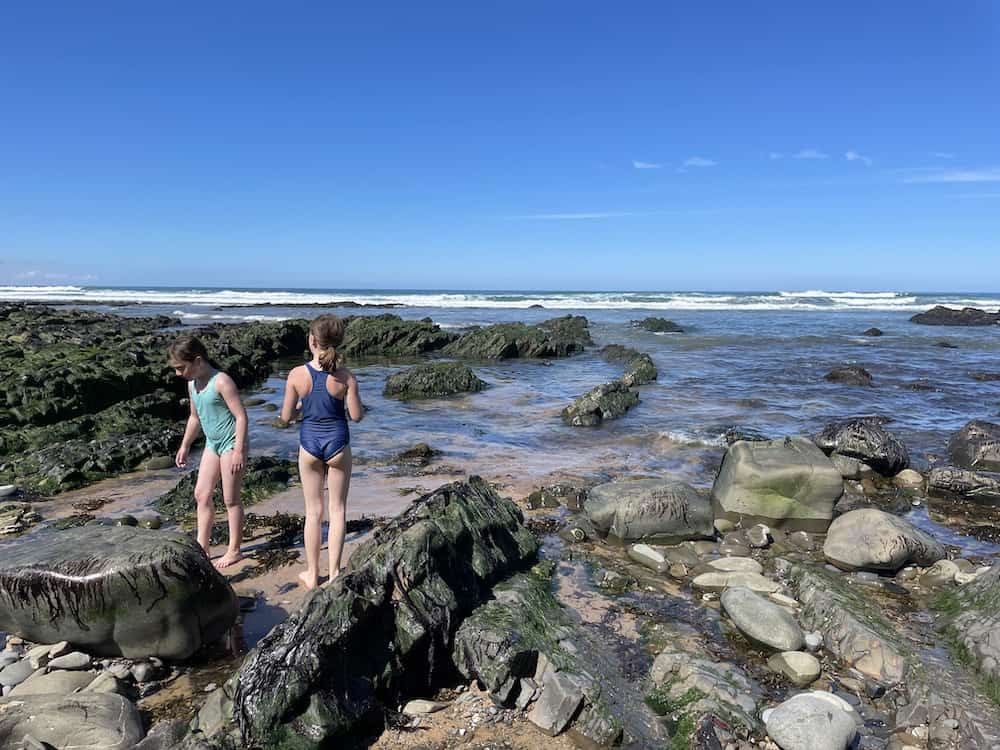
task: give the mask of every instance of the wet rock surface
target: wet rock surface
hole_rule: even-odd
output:
[[[827,454],[835,453],[860,460],[883,476],[894,476],[909,466],[909,458],[907,450],[901,441],[882,426],[879,420],[857,418],[828,424],[815,439],[816,444]]]
[[[187,658],[204,644],[219,640],[237,618],[236,596],[193,539],[180,534],[123,527],[88,526],[39,537],[33,544],[6,551],[0,564],[0,629],[43,643],[66,641],[93,654],[136,656],[154,655],[177,659]]]
[[[858,386],[871,387],[874,385],[871,373],[863,367],[856,365],[845,365],[834,368],[824,376],[825,380],[835,383]]]
[[[833,507],[843,493],[844,484],[840,473],[818,447],[807,439],[797,437],[765,442],[738,442],[728,447],[711,494],[715,516],[746,525],[761,522],[773,527],[788,530],[825,531],[833,516]]]
[[[0,747],[14,748],[26,735],[45,745],[39,747],[72,748],[76,750],[123,750],[134,747],[143,737],[142,723],[138,710],[128,701],[115,694],[81,693],[69,696],[47,694],[4,698],[0,699]]]
[[[562,411],[561,416],[564,422],[569,425],[590,427],[599,425],[606,420],[616,419],[622,416],[631,408],[639,403],[638,391],[618,380],[599,385],[577,399]]]
[[[990,505],[1000,505],[1000,473],[994,473],[974,472],[953,467],[933,468],[928,476],[927,485],[929,494],[933,496],[946,497],[958,497]]]
[[[874,508],[853,510],[835,519],[829,528],[823,549],[826,559],[838,567],[847,570],[896,571],[908,563],[929,567],[947,555],[943,545],[904,519]]]
[[[949,455],[953,463],[964,469],[992,472],[1000,472],[1000,425],[979,420],[973,420],[968,423],[950,439],[948,447]]]
[[[435,398],[465,393],[474,393],[487,388],[487,383],[476,376],[470,368],[462,363],[441,363],[421,364],[393,374],[386,381],[383,392],[384,396],[405,400]]]
[[[633,326],[655,333],[683,333],[683,328],[673,321],[660,317],[651,317],[631,321]]]
[[[685,483],[651,479],[626,481],[601,484],[590,489],[585,506],[586,514],[597,529],[615,543],[640,540],[658,544],[675,544],[688,539],[711,538],[714,534],[709,500]]]
[[[443,331],[429,319],[417,321],[404,320],[393,313],[373,316],[358,316],[349,318],[341,351],[349,357],[404,356],[418,356],[439,351],[457,338],[456,334]]]

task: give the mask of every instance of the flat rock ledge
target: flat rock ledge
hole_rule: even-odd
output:
[[[175,661],[189,657],[204,644],[220,640],[236,620],[239,602],[225,578],[217,572],[194,539],[184,534],[127,527],[86,526],[38,536],[32,543],[5,551],[0,566],[0,629],[38,643],[67,642],[93,655],[137,657],[155,656]]]
[[[0,748],[35,747],[18,744],[28,735],[46,746],[84,750],[128,750],[135,747],[144,735],[140,714],[131,702],[116,694],[100,693],[79,693],[67,696],[48,694],[30,695],[0,699]]]
[[[415,501],[405,512],[374,533],[373,538],[353,553],[347,571],[331,585],[312,591],[287,620],[274,628],[246,657],[239,672],[209,696],[182,748],[269,747],[311,746],[332,743],[383,720],[385,706],[397,706],[401,695],[419,694],[450,668],[450,645],[459,622],[489,597],[494,583],[533,560],[538,542],[524,525],[520,510],[477,476],[447,485]]]

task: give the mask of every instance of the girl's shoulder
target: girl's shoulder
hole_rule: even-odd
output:
[[[237,387],[233,378],[226,373],[220,370],[215,373],[214,378],[217,390],[220,388],[231,388],[236,389]]]

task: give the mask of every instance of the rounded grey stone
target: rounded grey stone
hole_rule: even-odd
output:
[[[857,714],[846,701],[828,692],[814,691],[796,695],[765,714],[764,720],[767,733],[782,750],[847,750],[857,734]]]
[[[755,643],[777,651],[799,651],[804,645],[804,638],[802,630],[791,614],[782,607],[767,600],[747,588],[730,588],[721,594],[722,608],[740,631],[750,640]]]
[[[824,555],[829,562],[844,570],[896,571],[908,563],[927,567],[946,556],[946,548],[932,537],[904,519],[874,508],[867,508],[850,511],[839,517],[831,524],[823,549]]]
[[[618,542],[641,541],[662,544],[676,544],[684,540],[710,538],[714,535],[713,519],[709,501],[690,486],[681,482],[650,479],[605,483],[590,489],[584,510],[596,528],[607,534],[609,540]]]

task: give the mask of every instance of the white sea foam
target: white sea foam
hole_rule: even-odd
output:
[[[1000,296],[969,297],[965,295],[921,295],[905,292],[867,292],[810,290],[755,293],[656,292],[469,292],[341,290],[259,290],[221,289],[107,288],[68,286],[0,286],[0,301],[84,301],[96,303],[132,303],[185,306],[190,308],[236,306],[328,305],[346,301],[374,305],[399,305],[407,307],[461,309],[523,309],[538,305],[551,310],[611,309],[664,311],[727,310],[765,311],[823,311],[830,312],[856,310],[891,311],[921,311],[938,304],[954,308],[969,306],[990,309],[1000,308]],[[208,315],[206,319],[229,319],[236,314],[215,310],[219,317]],[[277,320],[299,316],[298,312],[287,315],[270,315],[259,318]]]

